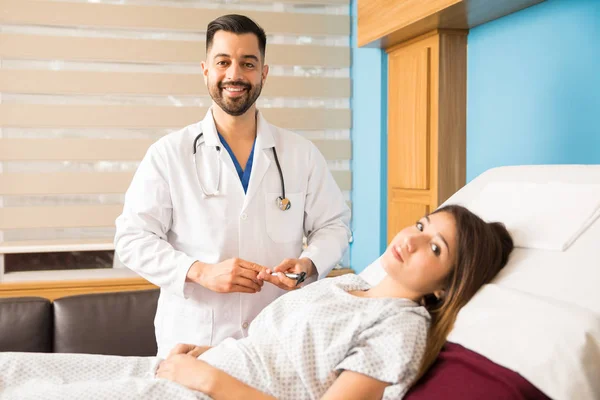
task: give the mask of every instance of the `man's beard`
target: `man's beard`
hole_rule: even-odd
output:
[[[240,116],[250,109],[260,95],[262,88],[262,82],[255,85],[240,81],[230,81],[226,83],[220,82],[212,85],[210,81],[208,83],[209,93],[214,102],[226,113],[232,116]],[[244,88],[245,90],[244,94],[238,97],[231,98],[223,95],[224,86]]]

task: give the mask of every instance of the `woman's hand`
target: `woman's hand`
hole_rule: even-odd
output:
[[[197,360],[194,356],[186,354],[176,354],[169,357],[161,362],[156,373],[156,377],[173,381],[194,390],[206,393],[211,393],[213,388],[213,384],[217,375],[219,370],[200,360]]]
[[[185,354],[190,355],[197,358],[199,356],[212,347],[210,346],[198,346],[191,344],[183,344],[179,343],[169,353],[167,359],[174,355],[181,354]]]
[[[242,399],[265,400],[276,400],[273,396],[267,395],[203,361],[199,360],[188,354],[175,354],[160,363],[159,367],[156,374],[157,378],[167,379],[185,386],[190,389],[204,393],[216,400],[235,400]]]

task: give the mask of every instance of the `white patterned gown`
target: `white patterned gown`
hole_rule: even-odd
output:
[[[348,274],[337,278],[328,278],[282,296],[261,312],[252,323],[247,337],[240,340],[228,339],[203,354],[199,358],[252,386],[281,400],[318,399],[325,393],[342,371],[349,369],[392,384],[385,390],[384,399],[401,399],[416,375],[424,352],[430,316],[424,308],[409,300],[388,298],[364,298],[351,295],[348,291],[369,289],[370,285],[357,275]],[[151,399],[155,398],[204,399],[208,397],[168,381],[152,378],[159,360],[151,357],[115,357],[91,355],[8,353],[0,354],[0,399],[54,399],[101,399],[112,398]],[[31,387],[44,388],[37,391]]]

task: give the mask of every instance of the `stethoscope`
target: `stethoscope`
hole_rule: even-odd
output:
[[[213,197],[219,194],[221,167],[221,162],[218,160],[217,181],[215,190],[211,192],[207,192],[200,179],[198,171],[196,157],[198,140],[203,137],[203,132],[200,132],[196,137],[193,143],[193,160],[198,182],[205,197]],[[285,197],[285,186],[283,174],[280,165],[275,147],[273,147],[272,150],[280,178],[282,190],[282,195],[276,198],[276,203],[279,209],[283,211],[289,210],[291,207],[291,201]],[[221,150],[220,146],[215,146],[218,154]]]

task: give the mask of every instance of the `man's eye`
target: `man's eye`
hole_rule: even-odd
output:
[[[416,224],[416,228],[420,231],[423,231],[423,224],[421,222],[417,222]]]
[[[248,68],[254,68],[254,64],[248,63],[247,63],[244,65]]]
[[[436,256],[439,256],[441,254],[441,250],[439,246],[438,246],[434,243],[432,243],[431,246],[431,248],[433,252]]]

